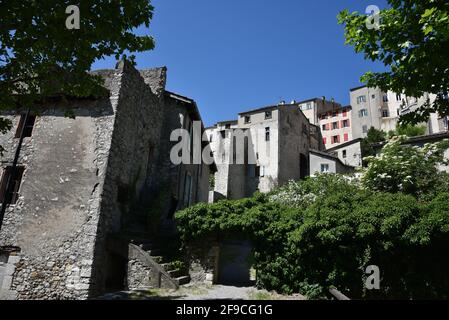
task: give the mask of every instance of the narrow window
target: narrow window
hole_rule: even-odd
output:
[[[271,119],[272,117],[272,111],[266,111],[265,114],[265,119]]]
[[[255,169],[255,177],[260,177],[260,166],[256,166]]]
[[[325,131],[326,131],[326,124],[323,124],[322,126],[322,130]]]
[[[26,115],[22,114],[19,121],[19,125],[18,126],[15,134],[15,138],[20,138],[21,133],[23,128],[23,137],[31,137],[35,122],[36,116],[32,115],[29,115],[25,122]]]
[[[265,141],[270,141],[270,129],[271,128],[267,127],[265,129]]]
[[[249,116],[245,116],[244,121],[246,124],[251,122],[251,117]]]
[[[226,133],[225,130],[221,130],[220,133],[222,139],[224,139],[226,137]]]
[[[9,166],[4,169],[0,185],[0,202],[2,203],[6,201],[7,204],[15,204],[18,198],[18,195],[24,170],[24,166],[17,166],[15,172],[13,176],[12,170],[12,166]],[[7,194],[7,184],[9,179],[11,181],[9,191]]]
[[[346,141],[344,142],[349,141],[349,137],[348,133],[344,133],[344,141]]]
[[[230,129],[231,127],[231,125],[230,124],[226,124],[225,127],[225,129]]]
[[[333,122],[332,125],[333,130],[334,129],[338,129],[338,122]]]
[[[325,145],[326,144],[326,140],[327,140],[325,136],[323,139],[323,144]]]
[[[401,101],[401,95],[400,94],[396,94],[396,99],[397,101]]]
[[[388,102],[389,100],[388,101],[388,97],[389,96],[385,95],[383,97],[383,102]]]
[[[209,138],[209,142],[212,142],[213,140],[213,134],[211,134]]]
[[[321,164],[321,171],[322,173],[329,172],[329,164]]]
[[[367,133],[368,131],[368,129],[366,125],[363,125],[362,128],[363,133]]]
[[[344,150],[342,152],[342,157],[345,158],[347,157],[347,152],[348,151]]]
[[[380,111],[382,112],[382,117],[384,117],[384,118],[389,116],[389,114],[388,110],[384,110]]]
[[[340,141],[338,140],[340,140],[338,135],[334,136],[332,138],[332,143],[339,143]]]

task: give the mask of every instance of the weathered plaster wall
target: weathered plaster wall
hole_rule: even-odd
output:
[[[278,184],[280,185],[284,184],[290,180],[299,180],[301,177],[301,171],[302,169],[307,176],[309,172],[308,167],[309,141],[310,139],[309,134],[310,130],[308,120],[298,108],[289,106],[281,106],[279,110],[280,114],[279,119],[279,163]],[[300,157],[302,153],[305,157],[305,161],[301,164]]]
[[[21,248],[10,289],[17,292],[17,298],[28,299],[87,297],[98,217],[99,195],[99,187],[106,162],[105,143],[102,139],[107,135],[107,128],[101,131],[102,122],[113,115],[111,106],[108,100],[84,102],[73,103],[76,119],[65,118],[63,109],[50,106],[37,118],[31,139],[25,138],[19,162],[25,167],[18,202],[7,209],[0,236],[0,245],[5,246],[17,246]],[[0,137],[0,143],[7,146],[8,151],[2,159],[2,168],[11,163],[18,139],[13,138],[14,131]],[[13,117],[14,128],[17,127],[19,116]]]
[[[25,167],[17,204],[9,206],[0,235],[0,246],[17,246],[21,248],[9,290],[14,291],[19,299],[47,299],[86,298],[105,291],[112,259],[106,248],[106,236],[123,228],[130,208],[144,186],[152,182],[159,143],[162,120],[161,98],[154,95],[137,70],[127,64],[121,63],[116,70],[104,70],[97,72],[106,78],[106,86],[110,91],[110,97],[105,99],[69,101],[69,105],[53,104],[44,106],[35,124],[32,137],[25,139],[19,163]],[[7,150],[2,160],[2,168],[11,163],[17,141],[13,131],[0,137],[0,142]],[[73,109],[76,117],[72,120],[63,116],[67,107]],[[16,128],[19,117],[9,115]]]

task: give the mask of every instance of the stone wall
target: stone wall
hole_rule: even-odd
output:
[[[220,252],[218,243],[212,240],[206,240],[201,243],[193,244],[188,247],[186,251],[187,253],[187,260],[189,267],[189,273],[191,278],[191,282],[196,283],[203,283],[210,284],[217,283],[218,277],[218,270],[219,256]]]
[[[110,98],[91,100],[72,100],[64,105],[59,102],[49,103],[41,107],[31,137],[24,140],[19,163],[25,167],[17,203],[8,207],[0,234],[0,246],[18,246],[21,250],[17,260],[10,289],[14,291],[19,299],[63,299],[86,298],[104,291],[108,273],[106,266],[110,260],[105,245],[106,234],[119,231],[133,199],[138,196],[139,191],[153,172],[149,146],[157,146],[160,140],[161,106],[159,98],[153,94],[137,70],[126,64],[122,64],[115,70],[104,70],[99,73],[107,79],[106,85],[110,92]],[[13,130],[0,137],[0,143],[7,151],[2,159],[2,168],[11,163],[17,143]],[[15,129],[19,120],[19,115],[9,114]],[[73,110],[75,118],[71,119],[64,116],[67,109]]]
[[[145,288],[154,287],[154,282],[152,279],[153,272],[150,267],[144,265],[138,260],[133,259],[128,262],[127,273],[127,290],[136,290]]]

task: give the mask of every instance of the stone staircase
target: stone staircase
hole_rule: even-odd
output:
[[[190,282],[190,277],[187,271],[180,269],[173,265],[173,255],[167,250],[165,245],[172,239],[164,239],[166,240],[156,239],[151,240],[150,239],[131,239],[129,247],[130,258],[134,258],[146,266],[155,270],[156,277],[157,281],[154,283],[154,287],[163,288],[167,287],[176,289],[180,286]]]

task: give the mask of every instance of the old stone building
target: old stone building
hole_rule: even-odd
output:
[[[172,164],[169,155],[170,147],[176,142],[170,142],[170,132],[177,128],[189,129],[193,120],[201,120],[195,101],[165,90],[166,67],[139,71],[127,63],[120,62],[116,69],[93,72],[102,76],[109,94],[103,98],[65,99],[54,97],[39,105],[27,117],[26,110],[4,114],[13,124],[13,130],[0,137],[0,143],[5,149],[1,164],[2,174],[0,200],[7,205],[0,232],[0,294],[3,298],[40,299],[89,298],[109,290],[119,289],[126,280],[127,257],[118,256],[109,249],[111,235],[134,233],[147,234],[170,231],[173,226],[173,214],[176,210],[200,201],[208,201],[208,176],[215,166],[204,165]],[[13,169],[14,156],[19,148],[17,167]],[[74,118],[65,117],[67,109],[74,113]],[[6,187],[10,179],[10,189]]]
[[[298,180],[310,175],[309,153],[313,149],[323,152],[324,146],[320,131],[317,126],[312,125],[300,109],[297,103],[290,104],[286,103],[247,111],[239,114],[237,120],[219,122],[214,126],[206,129],[218,169],[215,175],[215,185],[214,190],[217,196],[232,199],[238,199],[252,195],[255,191],[268,192],[277,186],[284,184],[290,180]]]

